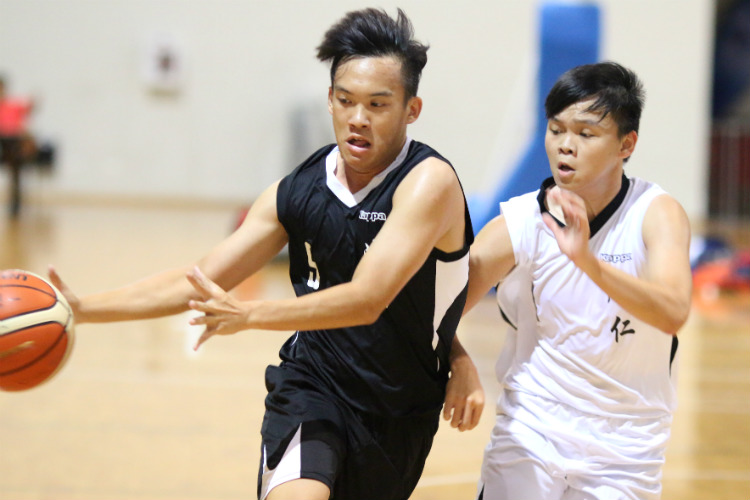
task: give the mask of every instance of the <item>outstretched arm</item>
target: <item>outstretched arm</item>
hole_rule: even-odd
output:
[[[185,277],[194,264],[183,267],[167,270],[123,287],[78,298],[62,280],[54,268],[49,269],[50,280],[63,293],[73,309],[77,323],[92,322],[105,322],[153,318],[177,313],[187,310],[189,300],[200,297]],[[240,228],[219,244],[198,263],[208,276],[227,289],[231,289],[260,268],[282,249],[287,240],[286,233],[276,216],[276,183],[268,188],[254,203]]]
[[[583,200],[572,192],[562,189],[549,191],[548,195],[562,207],[567,226],[560,228],[548,214],[544,215],[545,223],[554,233],[561,250],[605,292],[615,301],[635,316],[665,332],[675,334],[687,319],[690,310],[692,280],[689,261],[690,228],[686,214],[677,201],[667,195],[661,195],[653,200],[644,217],[642,235],[648,253],[645,277],[636,277],[598,259],[590,251],[588,245],[589,225]]]

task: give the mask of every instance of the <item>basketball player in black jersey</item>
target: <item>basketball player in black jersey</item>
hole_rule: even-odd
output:
[[[191,322],[206,326],[198,345],[214,335],[253,329],[297,330],[281,349],[281,365],[268,367],[266,375],[267,394],[258,485],[259,499],[407,499],[416,485],[438,427],[441,405],[446,419],[461,430],[473,428],[478,422],[484,398],[475,368],[454,335],[466,299],[469,249],[473,234],[464,194],[452,166],[433,149],[406,136],[407,126],[418,118],[423,104],[416,91],[428,48],[413,39],[412,24],[400,9],[395,20],[379,9],[351,12],[329,30],[318,48],[318,59],[332,63],[328,98],[337,143],[321,148],[287,176],[263,191],[241,226],[194,266],[165,272],[125,287],[77,299],[51,268],[50,277],[73,305],[78,323],[149,318],[194,309],[205,313]],[[262,267],[288,243],[291,278],[297,298],[286,300],[238,302],[225,293]]]

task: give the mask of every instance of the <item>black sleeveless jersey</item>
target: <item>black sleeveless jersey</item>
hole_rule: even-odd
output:
[[[285,343],[280,353],[283,364],[290,364],[313,379],[320,388],[332,392],[358,410],[386,416],[413,416],[439,410],[443,403],[449,370],[449,351],[465,302],[468,277],[468,251],[474,237],[468,210],[465,208],[465,245],[459,252],[447,253],[434,248],[426,261],[374,324],[336,329],[298,332]],[[289,234],[290,276],[296,295],[300,296],[350,281],[361,258],[385,222],[392,208],[392,198],[400,183],[412,169],[428,157],[444,158],[427,145],[411,141],[401,164],[390,171],[381,182],[358,203],[351,207],[341,201],[327,185],[326,159],[336,148],[331,144],[316,152],[279,183],[277,195],[277,216]]]

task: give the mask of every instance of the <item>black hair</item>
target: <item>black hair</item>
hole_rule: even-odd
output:
[[[410,20],[399,7],[397,19],[393,19],[382,9],[367,8],[362,10],[349,12],[326,32],[322,42],[317,48],[317,58],[322,61],[331,61],[330,75],[332,84],[339,65],[353,58],[391,56],[398,59],[402,66],[402,80],[406,99],[416,96],[422,70],[426,64],[428,47],[413,39],[414,31]]]
[[[638,132],[640,119],[645,99],[645,93],[642,83],[634,72],[614,62],[603,62],[574,67],[563,74],[554,85],[548,94],[545,103],[545,111],[547,119],[555,117],[570,105],[593,98],[595,102],[585,111],[601,113],[602,118],[610,115],[618,127],[618,136],[622,137],[631,131]]]

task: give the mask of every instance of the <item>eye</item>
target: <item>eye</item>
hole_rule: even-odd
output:
[[[351,102],[350,100],[343,96],[340,96],[336,99],[343,105],[350,104]]]
[[[580,135],[585,138],[590,138],[595,136],[591,133],[587,131],[583,131],[579,133],[581,134]]]

